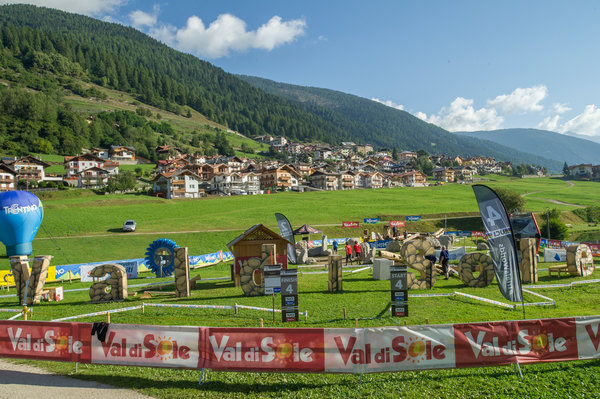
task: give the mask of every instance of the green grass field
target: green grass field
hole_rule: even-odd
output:
[[[98,196],[88,191],[40,192],[45,209],[44,222],[33,245],[35,254],[54,254],[52,265],[142,257],[151,240],[166,237],[189,249],[190,254],[213,253],[255,223],[263,223],[276,230],[273,212],[285,213],[294,227],[307,223],[320,226],[330,237],[356,236],[363,231],[339,228],[342,221],[362,221],[366,217],[380,217],[385,220],[399,219],[407,215],[423,215],[423,222],[406,224],[409,230],[430,231],[445,224],[443,218],[477,215],[477,206],[470,185],[446,185],[435,187],[305,193],[280,193],[271,195],[226,197],[195,200],[165,200],[139,195],[114,195]],[[490,398],[503,397],[556,398],[595,398],[600,390],[600,360],[523,365],[524,378],[522,382],[512,367],[498,367],[359,375],[278,374],[210,372],[207,382],[198,387],[199,371],[97,365],[79,366],[76,375],[73,363],[32,362],[55,372],[131,388],[159,398],[227,397],[329,397]],[[413,298],[410,303],[410,318],[398,319],[387,317],[389,302],[389,281],[373,281],[370,270],[344,275],[344,293],[328,293],[326,274],[304,274],[299,277],[300,311],[308,310],[309,317],[293,327],[353,327],[357,317],[360,327],[389,326],[404,322],[411,325],[448,323],[522,319],[521,310],[510,310],[465,298]],[[266,327],[283,327],[281,322],[272,323],[270,314],[253,311],[204,310],[147,308],[144,314],[138,311],[112,314],[111,323],[258,327],[262,317]],[[593,205],[600,194],[600,185],[581,182],[570,184],[558,179],[515,179],[495,177],[489,186],[510,188],[526,195],[527,209],[539,212],[552,208],[573,209],[573,205],[555,205],[546,199],[577,205]],[[599,312],[600,283],[562,289],[541,289],[535,291],[556,300],[556,307],[527,307],[526,318],[593,315]],[[129,281],[129,297],[122,303],[90,304],[87,291],[67,292],[63,303],[45,302],[35,307],[33,320],[44,320],[141,304],[133,285],[155,280],[145,280],[150,274],[143,274],[141,279]],[[271,307],[271,297],[244,297],[230,280],[201,282],[190,298],[177,299],[167,294],[158,294],[145,302],[229,305],[238,304]],[[414,293],[459,291],[505,302],[495,282],[487,288],[468,288],[455,277],[447,281],[439,280],[433,289]],[[191,271],[205,278],[229,276],[229,265],[222,265]],[[549,277],[541,271],[540,283],[563,283],[583,279],[568,277]],[[138,232],[125,234],[121,232],[123,220],[132,218],[138,222]],[[477,217],[469,219],[448,219],[449,226],[477,225]],[[0,308],[14,308],[17,304],[14,298],[0,298]],[[88,287],[90,283],[64,282],[65,290]],[[79,320],[85,322],[104,321],[104,316]],[[8,268],[8,259],[2,257],[0,267]],[[536,297],[526,294],[525,301],[537,301]],[[347,309],[347,319],[343,318],[343,307]],[[590,278],[599,278],[597,270]]]

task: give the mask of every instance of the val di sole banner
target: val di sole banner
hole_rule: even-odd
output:
[[[0,356],[7,357],[87,363],[194,369],[209,368],[214,370],[252,372],[351,373],[394,372],[425,369],[441,369],[543,362],[600,359],[600,316],[551,319],[419,326],[402,326],[356,329],[288,328],[213,328],[209,327],[106,324],[11,321],[0,321]]]

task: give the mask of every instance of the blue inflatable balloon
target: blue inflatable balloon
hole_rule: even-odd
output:
[[[38,197],[31,193],[26,191],[9,191],[0,193],[0,239],[6,247],[6,252],[8,256],[19,255],[30,255],[32,252],[32,242],[41,224],[43,217],[43,207],[41,202]]]

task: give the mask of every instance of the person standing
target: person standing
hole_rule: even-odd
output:
[[[441,248],[439,261],[442,267],[442,270],[445,276],[444,280],[448,280],[449,276],[449,267],[448,263],[449,259],[449,253],[445,246],[442,246]]]
[[[362,249],[359,241],[354,244],[354,251],[356,255],[357,264],[360,264],[360,257]]]
[[[351,265],[352,263],[352,248],[349,242],[347,240],[346,242],[345,248],[346,254],[346,264],[347,266],[349,261]]]
[[[334,239],[333,242],[333,247],[334,255],[337,254],[338,250],[338,244],[337,240]]]

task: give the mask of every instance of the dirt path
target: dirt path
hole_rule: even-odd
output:
[[[86,399],[151,399],[151,398],[131,390],[112,386],[91,381],[87,381],[56,375],[41,369],[27,365],[10,363],[0,359],[0,382],[2,386],[0,393],[0,399],[26,399],[35,398]]]
[[[570,206],[580,208],[585,208],[585,206],[581,205],[568,203],[557,200],[549,199],[542,199],[544,200],[551,203],[555,204],[560,205]]]

